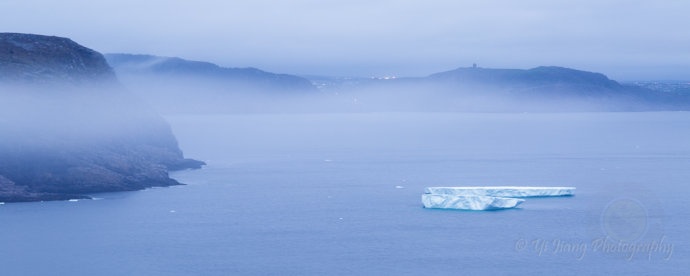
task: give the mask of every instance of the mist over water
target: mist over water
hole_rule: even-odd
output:
[[[143,102],[118,86],[83,86],[83,87],[54,84],[55,85],[16,85],[0,86],[0,96],[2,100],[2,107],[0,111],[2,134],[20,135],[13,143],[23,143],[32,138],[39,138],[46,135],[56,136],[66,141],[74,140],[74,143],[84,143],[102,140],[112,140],[114,136],[135,136],[148,132],[147,128],[157,124],[164,124],[161,118]]]
[[[31,275],[60,274],[122,275],[143,272],[162,275],[293,274],[351,275],[356,274],[478,274],[493,273],[522,274],[681,273],[690,256],[687,249],[689,213],[683,201],[690,157],[690,118],[687,112],[590,112],[654,108],[651,102],[625,102],[558,89],[545,97],[479,85],[458,87],[409,79],[392,82],[371,81],[352,87],[289,91],[215,79],[125,75],[121,79],[127,90],[78,90],[44,95],[45,90],[12,91],[3,97],[8,107],[0,111],[1,125],[4,150],[22,158],[22,152],[50,150],[59,158],[34,158],[62,171],[62,160],[79,159],[84,149],[96,163],[103,148],[135,141],[113,158],[117,170],[146,157],[129,154],[133,151],[158,154],[155,144],[184,149],[185,155],[208,163],[202,170],[175,172],[170,176],[189,185],[130,193],[93,194],[94,200],[0,205],[0,220],[8,222],[0,231],[0,259],[13,261],[2,265],[8,271]],[[425,186],[480,186],[484,185],[545,186],[577,186],[574,197],[529,199],[517,209],[492,212],[471,212],[423,209],[419,198]],[[162,157],[181,154],[176,149]],[[153,166],[165,174],[164,166]],[[160,118],[148,106],[164,115]]]
[[[155,274],[178,275],[197,273],[209,275],[242,274],[441,274],[524,273],[568,274],[639,273],[683,274],[690,255],[687,250],[688,213],[684,199],[690,153],[690,117],[684,112],[650,113],[396,113],[175,115],[166,117],[186,154],[208,162],[203,170],[176,172],[173,177],[189,185],[130,193],[99,194],[95,201],[0,205],[0,217],[7,222],[0,230],[3,246],[0,258],[13,261],[3,266],[8,271],[23,271],[32,274],[76,272],[111,275],[144,271]],[[419,197],[427,185],[521,185],[578,187],[574,197],[530,199],[518,209],[493,212],[471,212],[422,209]],[[655,242],[664,246],[654,250],[643,246]],[[29,266],[38,260],[47,266]],[[36,236],[31,244],[19,242]]]

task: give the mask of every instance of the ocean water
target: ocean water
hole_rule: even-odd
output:
[[[208,166],[201,170],[175,172],[171,176],[189,185],[132,192],[93,195],[98,200],[5,204],[0,206],[0,275],[483,275],[582,274],[689,275],[690,215],[687,196],[690,185],[690,112],[652,112],[648,113],[471,114],[453,113],[274,114],[184,115],[167,117],[187,156],[207,161]],[[423,209],[419,200],[425,186],[492,185],[576,186],[576,196],[555,198],[530,198],[517,209],[486,212]]]

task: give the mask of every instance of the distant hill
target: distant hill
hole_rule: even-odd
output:
[[[307,79],[293,75],[272,73],[253,68],[226,68],[207,62],[187,60],[175,57],[164,57],[149,55],[117,54],[105,54],[107,61],[113,67],[122,83],[139,96],[144,99],[160,112],[167,114],[173,113],[262,112],[275,109],[276,102],[294,97],[307,97],[318,94],[319,90]]]
[[[229,86],[229,88],[249,89],[263,91],[285,92],[290,91],[314,91],[315,88],[308,79],[292,75],[270,73],[254,68],[231,68],[221,67],[210,62],[192,61],[174,57],[164,57],[149,55],[117,54],[105,54],[108,63],[116,70],[117,74],[125,78],[135,75],[139,76],[181,79],[187,81],[199,80],[207,82],[211,81]]]
[[[597,90],[619,90],[623,88],[620,84],[608,78],[603,74],[583,71],[567,68],[552,66],[544,66],[526,70],[518,69],[492,69],[472,67],[466,68],[460,68],[453,70],[430,75],[426,80],[454,83],[460,85],[473,85],[492,86],[512,90],[523,90],[530,91],[542,90],[561,91],[565,89],[572,90],[586,91]]]
[[[610,79],[603,74],[553,66],[544,66],[531,69],[495,69],[475,67],[463,67],[418,78],[392,78],[350,79],[346,82],[335,79],[328,80],[323,78],[316,79],[324,90],[356,98],[359,109],[368,110],[384,107],[390,110],[445,111],[509,111],[638,111],[661,110],[690,110],[690,96],[677,93],[667,93],[635,85],[622,84]]]
[[[192,61],[176,58],[145,55],[111,54],[105,56],[124,84],[163,113],[290,112],[430,111],[455,112],[507,112],[618,111],[690,110],[690,93],[673,93],[632,84],[622,84],[608,78],[604,74],[554,66],[545,66],[528,69],[496,69],[476,67],[464,67],[423,77],[407,78],[360,78],[309,76],[303,77],[265,72],[254,68],[224,68],[209,62]]]
[[[442,83],[451,87],[480,87],[494,91],[498,94],[519,100],[534,101],[544,100],[551,101],[559,101],[563,108],[567,109],[568,101],[581,103],[583,108],[589,107],[606,111],[634,111],[657,110],[687,110],[690,106],[690,97],[682,95],[666,93],[635,85],[624,85],[610,79],[603,74],[553,66],[543,66],[526,70],[514,69],[489,69],[472,67],[468,68],[459,68],[455,70],[434,74],[427,77],[427,81]]]

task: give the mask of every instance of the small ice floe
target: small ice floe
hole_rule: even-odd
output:
[[[403,189],[406,187],[398,185],[394,187],[397,189]]]
[[[68,202],[77,202],[80,200],[78,199],[69,199]]]
[[[4,202],[0,202],[0,205],[4,205],[5,203]]]

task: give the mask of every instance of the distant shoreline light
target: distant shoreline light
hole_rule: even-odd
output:
[[[397,77],[395,76],[386,76],[382,77],[372,77],[372,79],[381,80],[388,80],[397,79]]]

